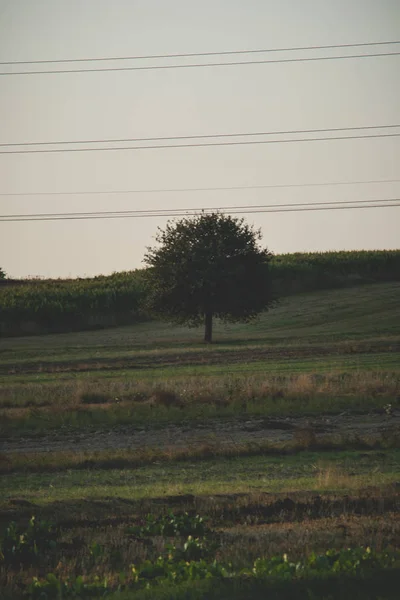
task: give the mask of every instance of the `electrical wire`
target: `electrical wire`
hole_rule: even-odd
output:
[[[389,183],[399,183],[400,179],[385,179],[381,180],[371,180],[340,182],[307,183],[293,184],[276,184],[214,187],[180,188],[117,190],[81,191],[63,192],[59,191],[53,192],[0,192],[0,196],[16,197],[51,196],[72,196],[77,195],[81,196],[92,195],[122,195],[126,194],[171,193],[211,192],[267,189],[294,188],[335,186],[374,184]]]
[[[0,147],[16,147],[54,145],[114,143],[131,143],[161,141],[192,140],[200,139],[217,138],[247,137],[258,136],[310,134],[311,133],[326,133],[344,131],[353,131],[400,128],[400,124],[391,124],[387,125],[373,125],[349,127],[324,128],[300,130],[272,131],[263,131],[239,133],[232,133],[202,134],[178,136],[151,137],[143,138],[126,138],[114,139],[110,138],[81,140],[65,140],[30,142],[6,143],[7,142],[0,143]]]
[[[0,151],[0,155],[31,154],[42,154],[74,152],[93,152],[116,151],[139,150],[145,150],[183,148],[208,147],[235,146],[252,145],[301,142],[309,142],[357,139],[390,138],[399,137],[400,133],[385,133],[381,134],[354,135],[346,136],[335,136],[311,138],[299,138],[276,140],[256,140],[200,143],[180,144],[166,144],[143,146],[130,146],[91,148],[74,148],[34,150],[13,150],[9,151],[5,150]]]
[[[225,210],[231,214],[251,214],[313,211],[332,210],[359,209],[400,207],[400,198],[393,199],[385,199],[366,201],[352,201],[342,202],[347,205],[332,206],[340,202],[326,202],[330,206],[321,205],[325,203],[309,203],[280,205],[260,206],[256,206],[249,210],[250,207],[234,207],[222,209],[215,208],[209,209],[179,209],[167,211],[162,209],[151,211],[122,211],[118,212],[78,213],[43,214],[31,215],[0,215],[0,222],[42,221],[102,219],[125,218],[172,217],[176,217],[195,216],[200,210],[204,212],[211,211],[222,212]],[[363,202],[370,202],[368,204],[359,205]]]
[[[156,55],[119,56],[90,58],[41,60],[15,61],[6,61],[0,62],[0,65],[44,64],[55,63],[71,63],[94,62],[117,61],[159,59],[169,59],[208,56],[237,55],[263,53],[287,52],[302,51],[351,48],[400,44],[399,40],[390,41],[370,42],[311,46],[295,47],[245,50],[221,51],[194,53],[183,53]]]
[[[239,210],[246,209],[274,208],[279,207],[295,207],[325,205],[356,204],[376,203],[385,202],[397,202],[400,200],[396,199],[358,200],[331,201],[296,203],[283,203],[263,205],[252,205],[213,207],[192,207],[168,209],[154,209],[134,210],[81,212],[77,213],[73,212],[63,213],[40,213],[17,215],[19,214],[0,215],[0,218],[5,217],[16,217],[20,216],[25,217],[60,216],[84,215],[87,216],[103,214],[117,214],[121,216],[136,213],[172,213],[192,211],[225,211],[231,209]]]
[[[354,59],[379,57],[398,56],[400,52],[388,52],[384,53],[376,53],[352,55],[331,56],[305,57],[280,59],[251,61],[244,61],[188,64],[170,65],[155,65],[141,66],[119,67],[109,67],[90,69],[63,69],[32,71],[18,71],[10,72],[4,71],[0,72],[0,76],[32,75],[61,74],[89,73],[133,71],[156,70],[184,69],[193,68],[205,68],[253,65],[270,64],[307,62],[331,60]]]

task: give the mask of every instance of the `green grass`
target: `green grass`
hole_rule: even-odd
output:
[[[155,379],[166,380],[182,377],[215,377],[233,375],[265,375],[311,373],[327,373],[357,371],[393,371],[398,369],[400,362],[400,352],[388,352],[384,353],[359,354],[355,353],[341,355],[337,354],[331,357],[325,356],[301,359],[294,358],[258,360],[246,362],[241,362],[235,359],[218,364],[207,364],[207,357],[204,358],[205,365],[177,365],[141,368],[127,365],[119,370],[107,367],[96,369],[70,370],[48,373],[41,371],[31,374],[9,374],[0,378],[1,383],[42,383],[69,380],[84,380],[89,378],[135,380]]]
[[[120,593],[111,595],[111,600],[237,600],[281,600],[308,600],[312,599],[325,600],[397,600],[400,581],[400,576],[397,570],[385,571],[372,575],[367,578],[326,577],[321,580],[289,581],[251,580],[243,578],[242,580],[217,580],[213,579],[179,584],[171,584],[145,591]]]
[[[124,273],[115,273],[110,276],[100,276],[89,279],[33,281],[4,281],[0,288],[0,311],[2,318],[1,328],[4,334],[18,335],[26,328],[27,322],[38,333],[90,329],[97,324],[124,324],[137,322],[148,316],[143,308],[145,304],[146,289],[143,278],[143,271],[138,270]],[[277,295],[283,297],[289,294],[319,290],[341,288],[363,283],[399,281],[400,250],[388,251],[328,252],[324,253],[299,253],[274,256],[270,264],[271,286]]]
[[[0,352],[0,409],[3,422],[2,436],[18,432],[39,431],[62,427],[110,426],[120,423],[165,423],[169,421],[239,415],[303,414],[381,408],[388,403],[396,405],[400,396],[399,366],[400,362],[400,283],[384,283],[339,290],[314,292],[284,299],[278,307],[251,324],[225,325],[217,323],[215,334],[216,343],[209,347],[198,342],[202,332],[155,322],[111,330],[1,340]],[[139,405],[137,398],[147,399],[160,388],[175,394],[185,405],[185,411]],[[107,407],[87,407],[82,399],[89,393],[103,397]],[[12,408],[31,408],[22,414]]]
[[[400,398],[400,283],[386,283],[299,295],[284,299],[278,307],[250,325],[215,325],[215,344],[208,348],[201,343],[202,332],[154,322],[110,330],[0,340],[0,416],[2,437],[36,434],[49,436],[66,431],[70,439],[84,435],[87,429],[110,428],[124,423],[150,430],[176,421],[190,427],[193,421],[262,415],[314,414],[383,409],[388,403],[396,411]],[[231,448],[217,448],[217,439],[196,444],[187,455],[178,448],[158,451],[144,442],[142,451],[103,451],[86,455],[80,450],[57,454],[0,455],[0,526],[13,518],[24,523],[33,513],[63,525],[61,554],[47,553],[47,571],[65,575],[94,571],[107,578],[116,555],[122,554],[125,566],[147,557],[154,559],[163,548],[164,541],[156,540],[153,548],[123,537],[126,525],[150,512],[161,515],[168,509],[198,511],[210,517],[220,529],[223,559],[242,565],[256,557],[287,552],[302,556],[313,549],[324,552],[328,547],[345,548],[370,542],[375,549],[397,548],[400,523],[395,512],[399,507],[400,453],[395,443],[386,443],[388,432],[362,446],[362,439],[326,447],[300,444],[296,452],[285,454],[283,448],[232,444]],[[290,583],[269,587],[267,581],[203,581],[116,596],[151,600],[221,598],[235,600],[251,598],[331,598],[397,598],[390,587],[400,579],[389,571],[383,576],[373,573],[370,580]],[[14,600],[35,571],[1,572],[0,577]],[[94,541],[104,544],[107,558],[94,566],[90,548]],[[161,390],[170,392],[175,402],[168,408],[154,395]],[[292,498],[296,508],[290,514],[282,510],[282,500]],[[381,416],[390,427],[395,441],[396,417]]]
[[[283,439],[273,440],[235,439],[235,435],[230,435],[223,441],[214,433],[210,433],[184,446],[168,445],[168,440],[155,447],[151,444],[128,448],[94,450],[80,449],[73,446],[68,449],[55,449],[51,451],[41,451],[40,447],[35,451],[26,454],[16,451],[0,455],[0,475],[22,473],[55,473],[60,475],[61,471],[127,469],[132,470],[151,465],[178,464],[182,462],[194,464],[203,460],[232,459],[259,456],[272,456],[284,458],[297,453],[305,451],[324,453],[351,451],[386,451],[390,449],[400,449],[400,439],[398,427],[385,427],[381,432],[362,434],[353,433],[341,434],[327,434],[322,430],[317,431],[308,425],[297,427],[277,422],[278,427],[286,425],[293,433]],[[267,419],[263,423],[272,427],[274,422]],[[153,442],[161,438],[153,437]],[[154,430],[155,436],[161,433]]]
[[[284,457],[260,456],[218,458],[201,461],[183,461],[178,463],[149,465],[133,469],[85,470],[71,470],[66,472],[2,475],[0,494],[0,503],[6,503],[9,498],[16,497],[40,504],[81,499],[121,498],[134,499],[168,496],[191,493],[196,495],[247,492],[289,492],[298,491],[331,492],[356,490],[369,485],[385,485],[400,480],[400,451],[395,449],[382,452],[306,452]]]
[[[228,346],[242,346],[270,344],[302,344],[317,343],[330,344],[336,341],[381,338],[391,339],[400,336],[400,283],[390,283],[366,285],[347,289],[321,291],[284,298],[278,307],[263,315],[255,323],[228,325],[216,323],[214,334],[215,343],[213,350],[222,350]],[[98,331],[7,339],[1,340],[0,365],[7,362],[29,361],[82,360],[89,357],[94,359],[130,356],[141,350],[162,350],[178,348],[182,351],[195,348],[207,351],[202,344],[202,330],[195,330],[157,322],[148,322],[126,327]]]
[[[172,543],[181,549],[183,541],[158,536],[141,541],[129,534],[129,527],[136,523],[142,524],[146,514],[166,515],[166,508],[174,506],[174,514],[181,515],[185,505],[190,505],[190,515],[206,514],[211,546],[216,541],[217,560],[238,574],[234,578],[197,581],[172,586],[166,581],[152,582],[149,590],[121,592],[112,598],[191,598],[196,599],[229,597],[237,599],[272,597],[313,598],[341,598],[352,589],[353,598],[378,597],[367,593],[379,591],[382,598],[396,598],[390,591],[399,578],[386,566],[384,574],[372,564],[361,579],[351,577],[344,562],[344,573],[318,573],[291,578],[277,576],[253,578],[252,566],[256,557],[281,559],[283,553],[287,553],[291,561],[304,561],[313,548],[320,555],[330,548],[356,556],[356,546],[368,544],[376,552],[396,552],[400,522],[395,512],[400,500],[395,485],[400,475],[400,450],[366,451],[303,452],[292,456],[262,456],[209,459],[194,463],[190,461],[167,465],[155,464],[134,469],[111,469],[106,472],[92,470],[30,475],[12,474],[1,479],[0,500],[0,517],[4,531],[5,518],[13,513],[25,530],[27,520],[33,513],[40,519],[57,517],[57,541],[53,549],[40,554],[40,563],[28,569],[0,567],[0,584],[4,582],[5,598],[19,598],[36,573],[42,582],[46,573],[55,572],[60,581],[74,580],[82,572],[90,581],[96,575],[108,582],[107,589],[114,590],[120,581],[118,573],[131,571],[129,565],[140,565],[147,559],[152,565],[157,557],[170,552],[166,543]],[[243,568],[251,570],[244,576],[238,575]],[[104,587],[99,587],[96,596],[104,592]]]

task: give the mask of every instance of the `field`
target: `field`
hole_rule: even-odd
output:
[[[397,598],[400,581],[400,283],[394,281],[292,295],[283,298],[277,307],[249,326],[216,324],[214,345],[203,346],[200,331],[151,322],[104,330],[1,339],[0,344],[0,535],[3,539],[0,557],[0,596],[5,599],[110,597],[123,599],[278,598]]]
[[[85,279],[23,280],[0,279],[0,337],[42,333],[78,331],[121,325],[135,324],[149,320],[146,301],[145,269]],[[385,251],[361,251],[287,254],[274,256],[269,266],[271,282],[274,294],[280,297],[318,290],[342,288],[357,284],[379,282],[379,283],[400,281],[400,250]]]

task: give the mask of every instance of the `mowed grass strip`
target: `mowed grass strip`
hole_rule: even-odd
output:
[[[400,308],[398,300],[400,293],[400,282],[373,284],[338,290],[326,290],[283,298],[277,307],[263,315],[251,324],[225,324],[215,321],[215,339],[217,343],[212,345],[212,352],[233,346],[295,344],[321,343],[325,345],[342,340],[366,339],[386,336],[393,339],[400,336]],[[202,346],[202,330],[190,329],[169,324],[152,321],[131,326],[95,331],[1,339],[0,364],[17,364],[31,361],[40,362],[72,361],[98,358],[113,359],[129,356],[140,351],[186,351],[192,349],[200,350],[206,355],[210,349]]]
[[[91,377],[106,379],[159,379],[163,380],[184,377],[204,376],[213,377],[242,374],[250,375],[257,374],[297,373],[304,372],[309,373],[318,372],[323,373],[368,370],[400,371],[400,352],[394,351],[389,352],[336,354],[332,356],[316,356],[308,358],[301,358],[287,357],[280,360],[275,358],[243,362],[237,361],[220,364],[207,364],[206,358],[203,365],[199,364],[194,366],[185,364],[166,367],[162,365],[152,368],[123,368],[116,370],[105,366],[98,369],[89,368],[48,373],[39,371],[35,373],[18,375],[12,372],[5,376],[0,377],[0,381],[2,385],[14,383],[49,383],[59,381],[84,380]]]
[[[172,446],[168,447],[145,447],[138,449],[128,449],[93,451],[48,451],[24,453],[20,452],[11,452],[0,454],[0,474],[27,473],[53,473],[70,470],[87,470],[132,469],[154,464],[170,463],[184,461],[199,461],[212,458],[233,458],[264,455],[284,457],[305,451],[320,452],[363,450],[377,450],[400,449],[400,433],[398,429],[391,432],[385,431],[379,435],[347,435],[315,435],[313,428],[294,429],[292,440],[283,442],[236,442],[232,436],[230,443],[220,443],[215,439],[191,444],[186,447]]]
[[[134,499],[190,494],[247,493],[253,491],[276,493],[297,491],[332,492],[340,491],[344,493],[370,486],[378,486],[400,482],[400,450],[394,449],[383,452],[307,452],[285,457],[267,456],[221,457],[200,461],[182,461],[178,463],[148,465],[132,469],[111,469],[106,471],[93,469],[52,473],[3,475],[1,479],[0,503],[7,503],[9,499],[15,497],[40,504],[57,501],[114,497]]]
[[[247,373],[322,370],[369,368],[373,365],[383,368],[395,368],[400,354],[400,342],[387,342],[374,344],[348,344],[340,346],[324,347],[315,346],[286,348],[266,348],[248,347],[245,352],[241,349],[220,351],[213,354],[211,350],[199,352],[187,352],[171,355],[167,353],[155,355],[136,356],[132,359],[110,360],[98,360],[90,358],[82,362],[70,363],[31,363],[24,366],[3,366],[0,376],[0,381],[49,381],[74,377],[90,376],[111,377],[155,377],[234,374],[243,372]]]

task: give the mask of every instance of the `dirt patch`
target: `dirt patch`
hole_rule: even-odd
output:
[[[39,437],[27,436],[0,440],[0,453],[6,453],[75,452],[87,452],[124,449],[137,450],[147,448],[188,448],[201,444],[240,447],[249,443],[274,443],[295,441],[301,431],[311,431],[322,439],[326,436],[342,436],[346,438],[380,436],[400,431],[400,411],[394,411],[390,414],[351,414],[345,413],[335,416],[320,416],[312,418],[301,417],[280,419],[264,418],[212,420],[203,422],[177,425],[172,424],[162,428],[123,426],[114,427],[108,430],[86,431],[60,431]]]

